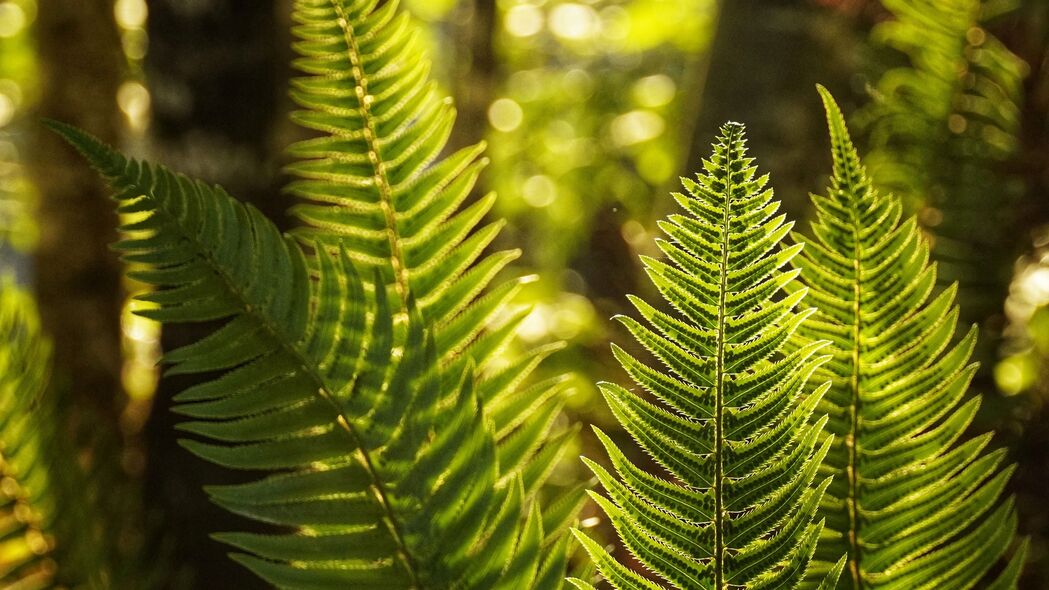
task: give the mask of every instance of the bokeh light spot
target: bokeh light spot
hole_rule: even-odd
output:
[[[145,26],[148,16],[148,9],[145,0],[117,0],[114,6],[114,16],[119,26],[125,29],[142,28]]]
[[[119,88],[117,94],[117,99],[119,107],[124,114],[128,124],[132,131],[138,132],[143,131],[148,124],[151,100],[149,92],[142,83],[130,81],[122,84]]]
[[[653,139],[662,134],[665,128],[665,122],[661,116],[653,112],[645,110],[636,110],[616,117],[611,124],[611,131],[613,142],[622,147],[629,146]]]
[[[505,28],[512,35],[519,37],[527,37],[535,35],[542,30],[544,23],[544,16],[541,10],[536,6],[529,4],[520,4],[509,9],[506,14],[505,19]]]
[[[546,207],[553,203],[557,196],[557,187],[555,183],[549,176],[543,175],[537,175],[529,178],[523,183],[522,190],[522,196],[526,203],[533,207],[539,208]]]
[[[581,40],[593,36],[600,28],[600,22],[597,14],[592,7],[574,3],[566,3],[556,6],[550,13],[550,26],[555,35],[562,38],[572,40]]]
[[[25,26],[27,22],[27,18],[23,9],[18,5],[12,2],[2,2],[0,5],[0,38],[7,38],[12,37],[19,33]]]
[[[632,96],[635,102],[642,107],[653,108],[663,106],[671,102],[676,94],[676,85],[672,78],[663,74],[658,74],[642,78],[635,83],[632,89]]]
[[[488,110],[488,116],[490,124],[498,131],[507,132],[513,131],[519,127],[523,119],[523,111],[520,105],[514,100],[507,98],[501,98],[494,101],[490,106]]]

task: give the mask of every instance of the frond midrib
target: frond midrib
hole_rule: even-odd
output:
[[[860,386],[860,366],[862,327],[861,293],[863,280],[861,236],[857,199],[851,199],[849,208],[851,227],[853,238],[853,295],[852,310],[853,316],[851,357],[852,361],[852,373],[850,377],[850,408],[849,432],[845,438],[848,452],[848,463],[846,475],[848,479],[848,493],[847,504],[849,519],[848,541],[850,545],[849,570],[853,581],[853,589],[858,590],[862,588],[861,554],[858,517],[861,510],[859,492],[859,425],[861,405]],[[847,160],[842,164],[848,166]]]
[[[357,452],[360,462],[367,472],[391,534],[398,549],[399,554],[414,588],[419,588],[417,567],[405,541],[386,490],[361,437],[336,399],[331,389],[306,356],[268,316],[259,312],[246,295],[206,248],[202,247],[195,237],[182,230],[182,226],[177,221],[148,190],[144,190],[142,197],[154,201],[154,214],[168,217],[169,224],[186,242],[192,245],[196,253],[220,279],[226,288],[242,306],[241,312],[253,318],[282,349],[287,354],[302,368],[314,385],[314,393],[333,409],[339,430],[347,436]]]
[[[403,310],[407,301],[409,286],[408,268],[402,245],[397,223],[397,214],[393,201],[393,192],[377,137],[374,117],[371,111],[368,90],[368,80],[364,70],[355,32],[341,0],[328,0],[339,17],[337,23],[343,35],[351,65],[362,124],[362,132],[368,147],[368,159],[374,171],[374,178],[379,194],[380,205],[386,225],[386,231],[391,253],[388,259],[394,274],[396,291],[400,300],[400,306]]]
[[[725,314],[728,283],[731,218],[731,204],[733,189],[733,181],[730,160],[728,173],[725,181],[722,238],[721,243],[722,257],[719,276],[719,299],[717,315],[717,343],[715,368],[716,372],[715,380],[716,388],[714,422],[715,426],[714,455],[715,464],[714,491],[714,546],[715,590],[721,590],[724,584],[724,560],[723,484],[723,446],[724,378]],[[730,150],[734,144],[730,140],[727,144]]]

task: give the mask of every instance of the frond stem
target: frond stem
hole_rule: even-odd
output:
[[[355,32],[341,0],[329,0],[338,15],[338,23],[347,47],[355,84],[355,91],[363,122],[363,134],[368,147],[368,158],[374,170],[373,181],[379,193],[379,199],[386,225],[386,233],[391,252],[390,262],[394,275],[395,288],[399,298],[402,311],[406,309],[409,286],[408,270],[398,229],[392,188],[378,141],[371,109],[372,97],[369,93],[367,78],[365,74]]]
[[[733,192],[731,162],[726,162],[727,175],[724,192],[724,206],[722,236],[719,299],[717,317],[716,385],[715,408],[715,437],[714,460],[715,465],[714,488],[714,558],[715,590],[724,588],[724,567],[723,502],[722,486],[723,472],[723,425],[724,377],[725,311],[730,243],[730,217],[731,201]],[[730,161],[737,136],[735,132],[727,138],[728,154]]]
[[[850,377],[849,431],[845,439],[848,455],[847,475],[848,481],[847,509],[849,520],[848,540],[850,547],[849,570],[854,590],[859,590],[863,587],[862,572],[860,568],[861,553],[859,534],[859,477],[857,472],[859,463],[858,437],[860,424],[860,407],[862,402],[860,394],[860,352],[862,332],[861,303],[861,288],[863,277],[861,260],[862,254],[860,228],[856,200],[852,198],[850,210],[852,218],[853,248],[853,300],[852,310],[854,318],[852,329],[852,348],[851,355],[852,373]]]

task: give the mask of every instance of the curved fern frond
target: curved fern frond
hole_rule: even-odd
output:
[[[935,237],[933,255],[940,267],[939,277],[943,285],[958,282],[963,321],[983,322],[990,314],[1000,313],[1016,252],[1011,251],[1009,236],[1016,220],[1008,218],[1015,184],[1002,177],[1001,164],[1017,151],[1022,84],[1029,67],[983,27],[987,3],[980,0],[882,0],[894,18],[875,27],[871,38],[903,54],[910,63],[886,71],[875,85],[876,99],[856,117],[867,135],[870,152],[864,159],[876,186],[901,197],[907,214],[920,212],[919,222]]]
[[[57,571],[55,533],[56,519],[59,508],[55,493],[56,483],[51,479],[56,467],[53,445],[56,433],[52,405],[44,401],[50,365],[50,348],[42,336],[32,301],[6,277],[0,280],[0,411],[0,479],[0,521],[3,533],[0,540],[0,584],[4,587],[46,587],[55,582]]]
[[[223,533],[218,538],[241,550],[232,557],[274,585],[283,588],[558,588],[566,553],[547,549],[548,533],[563,528],[574,512],[558,504],[541,513],[535,495],[549,465],[530,460],[533,430],[547,428],[557,405],[537,414],[515,434],[500,438],[498,430],[522,411],[488,400],[469,363],[453,366],[438,363],[436,336],[426,326],[408,293],[403,338],[396,334],[393,310],[381,288],[369,299],[347,251],[318,248],[312,276],[302,249],[253,208],[237,202],[223,191],[149,164],[127,160],[80,131],[53,124],[112,183],[121,211],[145,213],[144,219],[121,228],[127,237],[116,245],[127,260],[151,265],[135,277],[160,288],[142,297],[160,306],[142,313],[165,322],[225,321],[213,334],[165,356],[174,373],[221,372],[219,377],[178,394],[176,411],[191,418],[179,428],[200,438],[182,441],[196,455],[229,468],[272,473],[248,484],[208,488],[213,501],[233,512],[286,529],[284,534]],[[511,403],[535,403],[537,399],[522,391]]]
[[[813,518],[831,477],[816,478],[818,468],[832,441],[818,441],[825,419],[809,421],[827,386],[809,388],[809,376],[828,358],[820,355],[820,342],[786,355],[779,351],[811,311],[795,311],[804,293],[782,296],[799,273],[782,269],[801,248],[777,248],[791,227],[777,211],[766,176],[756,177],[752,158],[746,157],[743,125],[727,123],[697,180],[682,179],[688,194],[673,195],[689,215],[673,215],[659,225],[671,239],[657,242],[668,260],[643,259],[648,275],[676,313],[662,312],[637,297],[631,300],[646,323],[627,317],[618,318],[665,369],[648,366],[613,344],[614,354],[636,383],[659,402],[609,382],[599,386],[615,416],[642,448],[665,469],[669,478],[650,474],[633,465],[605,434],[596,430],[612,461],[612,471],[586,459],[608,495],[592,494],[637,560],[671,588],[790,588],[802,581],[823,526]],[[604,577],[619,589],[663,588],[617,561],[591,539],[576,533]],[[827,585],[833,585],[839,570],[828,574]]]
[[[830,485],[821,508],[829,531],[816,556],[827,563],[847,551],[848,571],[839,588],[960,589],[972,588],[1006,551],[1016,533],[1016,516],[1011,498],[1000,499],[1013,467],[1003,467],[1004,450],[985,452],[990,435],[959,442],[980,401],[964,397],[976,365],[969,362],[975,339],[974,330],[952,345],[958,320],[954,286],[935,293],[936,265],[929,263],[929,251],[913,217],[904,217],[901,199],[874,190],[852,144],[841,113],[830,94],[820,86],[830,129],[834,170],[827,196],[812,196],[818,217],[812,228],[813,237],[793,236],[805,248],[793,261],[818,312],[797,331],[805,341],[830,341],[831,360],[817,369],[817,379],[832,381],[820,410],[829,414],[828,432],[835,437],[823,464],[826,473],[844,474]],[[1019,550],[1003,576],[1015,576],[1025,553]],[[999,580],[999,586],[1010,587],[1015,583]]]

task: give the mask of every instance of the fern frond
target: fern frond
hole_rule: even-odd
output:
[[[831,477],[817,478],[817,470],[832,440],[817,441],[826,418],[809,421],[827,386],[809,388],[809,377],[825,360],[818,343],[788,355],[779,352],[810,311],[795,311],[803,293],[782,297],[781,293],[793,284],[798,272],[782,270],[800,248],[777,249],[792,225],[779,215],[765,176],[756,177],[752,158],[746,157],[743,125],[730,123],[723,126],[713,154],[696,180],[682,179],[688,194],[673,195],[689,215],[673,215],[659,225],[671,239],[657,242],[668,260],[643,259],[648,275],[676,313],[662,312],[638,298],[630,298],[646,323],[627,317],[617,318],[665,368],[653,368],[613,345],[614,354],[636,383],[659,402],[653,403],[640,393],[606,382],[600,387],[613,413],[638,444],[667,471],[670,479],[645,472],[630,462],[605,434],[596,430],[613,464],[612,471],[586,459],[608,495],[591,494],[615,526],[624,545],[644,567],[672,588],[791,588],[802,580],[823,526],[814,517]],[[619,589],[663,588],[619,562],[584,534],[576,534],[604,577]],[[831,571],[828,585],[837,580]]]
[[[793,261],[818,311],[798,332],[803,341],[829,340],[831,360],[817,369],[817,378],[832,382],[819,411],[829,413],[828,432],[835,437],[823,464],[826,473],[843,474],[830,485],[821,508],[829,533],[817,553],[817,560],[830,561],[847,551],[848,571],[839,588],[971,589],[1007,550],[1015,535],[1016,519],[1012,499],[999,497],[1013,469],[1003,465],[1004,450],[985,452],[989,436],[958,442],[980,403],[964,397],[976,365],[969,362],[975,339],[974,329],[953,345],[958,316],[953,286],[935,294],[936,265],[929,263],[929,249],[913,217],[904,217],[901,199],[875,191],[854,147],[839,109],[828,92],[820,86],[829,124],[835,170],[827,196],[812,196],[818,217],[809,236],[793,236],[805,249]],[[1024,552],[1020,549],[1006,575],[1014,575]]]
[[[455,339],[450,336],[456,317],[471,313],[466,308],[517,252],[500,252],[477,262],[500,228],[499,222],[474,230],[493,204],[493,194],[460,211],[486,161],[478,159],[485,146],[476,144],[439,160],[456,116],[450,100],[441,96],[429,75],[430,63],[420,45],[417,28],[395,0],[376,7],[376,0],[296,0],[293,16],[299,57],[293,64],[307,75],[293,81],[292,97],[305,109],[292,114],[293,121],[322,135],[297,143],[288,150],[296,160],[287,168],[296,178],[287,189],[303,201],[292,210],[306,224],[297,233],[307,239],[327,244],[343,244],[352,260],[363,268],[378,268],[402,301],[408,291],[416,296],[421,314],[436,324],[439,333],[449,333],[438,353],[459,349],[474,335],[471,329]],[[487,318],[490,309],[475,319]]]
[[[481,158],[484,145],[473,145],[441,158],[455,118],[454,108],[429,77],[430,62],[418,41],[418,28],[395,0],[378,4],[377,0],[296,0],[293,12],[297,69],[306,75],[292,81],[292,97],[302,108],[291,119],[319,136],[296,143],[288,149],[295,161],[286,168],[295,178],[286,189],[300,200],[291,210],[304,224],[293,233],[313,250],[326,248],[333,256],[339,247],[365,275],[378,270],[393,311],[402,312],[411,293],[426,324],[431,326],[438,360],[447,366],[446,376],[458,375],[470,362],[477,368],[478,392],[490,410],[499,446],[501,481],[517,474],[541,484],[570,439],[552,426],[569,383],[564,376],[533,383],[528,380],[544,358],[559,348],[560,344],[517,354],[505,350],[527,312],[509,307],[520,287],[521,281],[498,282],[495,277],[520,253],[508,250],[485,255],[504,222],[481,223],[496,199],[491,193],[468,205],[467,200],[487,160]],[[310,268],[318,266],[309,255]]]
[[[886,71],[875,85],[876,99],[856,117],[867,135],[870,152],[864,160],[876,185],[901,197],[906,213],[920,213],[921,224],[935,237],[933,252],[942,285],[957,282],[964,321],[982,322],[991,314],[1000,313],[1014,258],[1008,235],[1016,220],[1008,218],[1015,184],[1002,177],[1000,165],[1017,151],[1022,84],[1029,67],[983,27],[985,4],[982,0],[882,0],[894,18],[875,27],[871,38],[905,55],[909,64]]]
[[[41,335],[34,305],[28,295],[18,289],[8,277],[0,280],[0,425],[0,518],[4,532],[0,540],[0,584],[4,587],[45,587],[56,582],[57,573],[55,529],[59,509],[53,473],[57,466],[53,446],[56,435],[52,404],[47,403],[45,393],[50,365],[50,347]]]
[[[240,204],[221,190],[146,163],[128,160],[78,130],[53,124],[112,183],[122,211],[144,212],[146,218],[122,228],[126,238],[116,245],[126,259],[151,265],[135,277],[160,288],[142,297],[160,306],[142,313],[165,322],[220,320],[226,322],[206,338],[166,355],[172,373],[221,372],[219,377],[178,394],[176,411],[191,418],[179,429],[202,438],[182,441],[187,450],[228,468],[272,472],[267,477],[247,484],[208,488],[213,501],[238,514],[285,528],[285,534],[224,533],[217,537],[242,551],[232,557],[271,583],[281,588],[478,588],[559,587],[559,577],[549,572],[563,566],[563,553],[542,551],[549,532],[564,526],[565,510],[540,511],[535,496],[544,471],[528,461],[534,425],[524,426],[525,434],[498,439],[498,426],[470,363],[441,365],[435,335],[427,329],[409,292],[405,305],[409,317],[402,336],[396,332],[393,309],[381,288],[369,299],[347,251],[318,248],[312,275],[302,249],[250,206]]]

